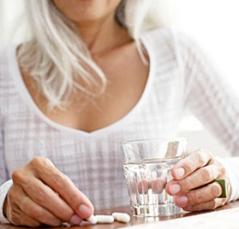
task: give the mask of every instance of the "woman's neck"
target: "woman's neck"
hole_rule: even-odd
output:
[[[115,20],[115,16],[113,15],[108,15],[108,16],[99,20],[95,21],[80,23],[77,24],[76,27],[81,37],[81,38],[85,43],[90,51],[92,55],[98,55],[106,53],[111,50],[126,43],[128,43],[133,40],[132,39],[128,33],[127,29],[123,27]]]

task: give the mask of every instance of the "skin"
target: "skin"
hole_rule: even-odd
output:
[[[70,97],[70,105],[64,110],[55,109],[50,112],[47,108],[47,101],[36,89],[37,87],[27,71],[22,71],[22,77],[29,92],[39,109],[51,120],[64,126],[91,132],[109,125],[115,122],[127,114],[139,100],[143,92],[148,77],[149,67],[143,63],[138,53],[135,43],[130,37],[127,31],[116,22],[114,15],[120,0],[53,0],[54,4],[61,13],[74,22],[77,30],[90,51],[93,59],[102,69],[105,73],[109,82],[103,95],[95,98],[94,103],[89,102],[78,92],[74,92]],[[78,224],[84,219],[93,214],[94,210],[92,204],[84,194],[78,190],[69,178],[63,174],[46,158],[36,157],[22,168],[18,169],[12,174],[13,184],[9,192],[4,205],[4,213],[12,224],[34,227],[44,224],[52,226],[58,226],[63,222],[68,222],[72,224]],[[220,195],[220,188],[212,181],[216,177],[225,177],[225,171],[219,163],[210,155],[199,151],[189,156],[177,164],[172,171],[173,180],[166,185],[167,192],[174,196],[176,204],[191,211],[198,210],[211,209],[224,204],[225,200],[217,201],[216,197]],[[150,185],[159,194],[165,186],[165,181],[154,180]],[[173,184],[179,184],[182,190],[176,194],[171,193]],[[182,178],[177,176],[176,168],[183,168],[185,172]],[[185,195],[188,199],[187,204],[182,205],[179,199]],[[79,101],[75,98],[81,98],[81,104],[85,104],[79,111]],[[204,195],[208,191],[211,197],[205,200]],[[200,189],[203,184],[207,185]],[[208,172],[199,173],[204,170]],[[142,188],[146,184],[141,184]]]
[[[92,214],[93,210],[93,206],[86,196],[78,190],[69,178],[63,174],[53,165],[51,161],[45,158],[36,157],[24,167],[15,171],[12,175],[13,183],[14,183],[8,194],[6,202],[5,214],[12,223],[16,225],[24,225],[34,227],[39,226],[42,224],[46,224],[52,226],[59,226],[63,222],[70,222],[74,212],[82,218],[85,218]]]
[[[140,194],[146,194],[150,188],[155,193],[161,193],[165,189],[168,194],[173,196],[175,204],[180,207],[187,211],[194,211],[213,210],[225,204],[230,196],[231,190],[230,183],[226,173],[225,169],[220,162],[216,160],[214,156],[210,153],[202,151],[198,151],[192,153],[188,156],[182,160],[177,163],[174,167],[171,172],[173,179],[167,183],[163,180],[158,179],[149,181],[145,180],[139,181],[137,189]],[[214,179],[226,179],[228,198],[217,198],[222,194],[222,190],[220,185]]]
[[[193,211],[212,210],[216,208],[225,204],[230,196],[231,190],[230,184],[226,173],[225,169],[220,162],[216,160],[214,156],[210,153],[200,151],[194,152],[187,157],[178,162],[172,170],[173,180],[167,183],[166,190],[169,194],[174,196],[174,202],[180,207],[187,211]],[[219,184],[214,179],[225,179],[227,184],[227,188],[228,198],[217,198],[222,194],[222,190]]]

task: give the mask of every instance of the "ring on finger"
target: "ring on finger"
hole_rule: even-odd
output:
[[[215,179],[215,183],[216,182],[220,185],[221,189],[221,195],[217,198],[226,198],[227,196],[227,192],[226,183],[225,179]]]

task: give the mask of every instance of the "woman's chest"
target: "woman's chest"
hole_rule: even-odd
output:
[[[111,165],[117,167],[123,158],[121,148],[121,143],[128,140],[147,138],[164,137],[170,136],[175,133],[178,113],[170,110],[170,113],[161,110],[160,106],[145,103],[147,104],[142,104],[145,109],[139,107],[119,122],[106,128],[104,128],[90,134],[77,130],[57,125],[53,122],[49,122],[34,112],[9,113],[4,124],[4,150],[6,162],[10,173],[17,168],[23,166],[36,156],[42,156],[51,159],[57,167],[67,174],[69,174],[71,169],[83,171],[91,167],[93,171],[101,163],[110,168]]]
[[[171,68],[166,73],[165,68],[151,69],[149,74],[149,68],[140,69],[138,66],[136,70],[129,64],[127,74],[123,71],[110,69],[106,70],[110,75],[110,71],[118,73],[113,76],[114,80],[109,79],[109,93],[104,95],[108,98],[103,102],[99,101],[95,104],[97,100],[93,101],[93,105],[86,108],[80,105],[74,109],[67,110],[67,113],[58,112],[54,113],[53,118],[43,111],[37,102],[37,95],[35,98],[30,86],[28,89],[37,106],[32,106],[32,104],[25,104],[21,98],[16,96],[7,104],[4,122],[4,143],[6,160],[10,171],[24,164],[35,156],[45,156],[50,158],[56,164],[63,168],[70,168],[70,165],[85,160],[84,165],[94,164],[92,158],[96,158],[100,155],[103,160],[107,161],[107,157],[116,162],[121,158],[120,146],[121,142],[136,139],[162,137],[172,136],[177,131],[176,127],[180,117],[182,109],[181,90],[179,86],[177,74],[178,74],[177,68]],[[94,143],[97,141],[105,144],[102,145]],[[117,147],[113,150],[112,142]],[[67,166],[61,165],[68,161]],[[115,66],[121,66],[116,63]]]
[[[95,57],[95,60],[98,65],[103,71],[107,80],[105,91],[100,95],[93,97],[85,95],[79,91],[72,92],[68,99],[68,105],[63,109],[54,108],[53,110],[47,109],[47,102],[41,94],[35,89],[36,87],[30,77],[23,75],[24,80],[28,90],[36,105],[46,117],[55,122],[64,126],[80,130],[87,132],[91,132],[108,126],[116,122],[128,114],[137,104],[141,99],[143,93],[147,85],[149,74],[149,66],[142,63],[142,62],[135,47],[133,46],[122,50],[118,50],[110,54],[99,57]]]

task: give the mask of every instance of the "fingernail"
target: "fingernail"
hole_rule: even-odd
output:
[[[82,205],[81,204],[79,208],[79,212],[80,216],[84,219],[87,218],[93,214],[92,209],[88,206],[83,204]]]
[[[178,197],[177,198],[177,203],[182,206],[184,206],[186,203],[187,205],[188,199],[186,196],[180,196]]]
[[[80,225],[80,224],[82,220],[78,215],[73,215],[71,218],[69,223],[72,225]]]
[[[169,186],[170,193],[173,195],[179,192],[181,189],[180,185],[176,184],[172,184],[174,185]]]
[[[185,174],[185,170],[182,168],[178,168],[174,170],[174,173],[177,179],[178,179],[182,178]]]

